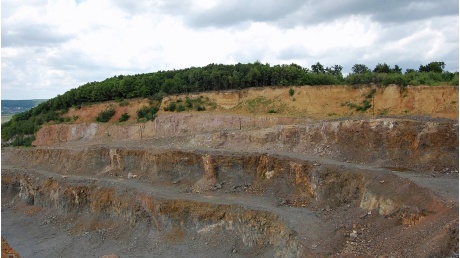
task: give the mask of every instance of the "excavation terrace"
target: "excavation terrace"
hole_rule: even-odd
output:
[[[153,122],[120,124],[112,123],[103,124],[86,121],[44,126],[37,134],[34,148],[2,148],[2,235],[15,250],[25,257],[98,257],[111,254],[121,257],[368,257],[448,257],[458,255],[458,124],[451,94],[438,93],[445,98],[437,102],[435,111],[421,111],[413,115],[367,115],[341,116],[349,107],[334,105],[336,117],[318,118],[325,115],[300,116],[249,114],[243,112],[242,103],[252,96],[250,91],[242,94],[235,101],[231,93],[208,93],[223,110],[203,113],[181,113],[161,112]],[[401,103],[380,89],[375,98],[387,96],[387,110],[402,110]],[[296,88],[298,102],[309,92],[309,88]],[[280,89],[264,89],[266,97]],[[181,96],[172,96],[161,104],[165,105]],[[287,96],[279,101],[293,101]],[[458,88],[453,91],[458,99]],[[310,105],[310,110],[321,109]]]

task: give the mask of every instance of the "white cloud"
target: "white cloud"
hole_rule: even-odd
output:
[[[378,4],[381,8],[377,8],[366,0],[347,0],[339,4],[329,0],[316,3],[297,0],[279,1],[257,1],[247,5],[244,1],[225,2],[221,0],[194,1],[190,0],[164,0],[127,2],[120,0],[28,0],[24,2],[5,0],[2,4],[2,99],[50,98],[90,81],[98,81],[120,74],[131,74],[206,65],[210,63],[242,63],[258,61],[271,64],[296,63],[307,68],[318,61],[327,66],[338,64],[344,66],[344,73],[355,63],[364,63],[370,67],[380,62],[414,68],[420,64],[432,61],[446,61],[448,70],[458,70],[458,13],[454,15],[441,7],[452,8],[452,3],[448,1],[426,1],[423,5],[413,2],[390,1]],[[395,18],[395,14],[412,10],[424,13],[431,9],[433,14],[425,18],[417,16]]]

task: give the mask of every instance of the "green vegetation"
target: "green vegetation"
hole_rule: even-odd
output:
[[[96,118],[96,121],[101,122],[108,122],[110,119],[115,113],[115,112],[114,108],[110,108],[112,107],[108,108],[104,111],[101,111]]]
[[[209,98],[203,98],[201,95],[199,98],[191,99],[193,98],[186,97],[185,104],[182,99],[178,99],[174,102],[175,101],[170,102],[167,107],[164,108],[165,111],[175,112],[181,112],[191,110],[202,111],[206,110],[206,106],[211,107],[215,107],[217,103],[211,102],[210,102]]]
[[[290,88],[289,91],[289,96],[293,97],[291,96],[293,96],[295,92],[294,89]]]
[[[159,110],[159,104],[157,103],[156,105],[150,106],[145,106],[138,110],[137,113],[137,121],[140,122],[152,121],[156,118],[156,114]]]
[[[342,106],[347,106],[351,109],[354,109],[359,112],[364,112],[368,110],[368,109],[372,107],[371,102],[376,91],[375,89],[372,89],[368,94],[364,96],[364,100],[362,101],[360,105],[349,102],[342,104]]]
[[[386,64],[378,64],[373,71],[361,63],[354,65],[350,74],[344,78],[342,74],[342,66],[336,65],[325,67],[319,63],[312,65],[311,69],[302,67],[296,64],[284,65],[272,65],[257,62],[245,64],[238,63],[234,65],[212,64],[206,66],[125,76],[121,75],[112,77],[100,82],[90,82],[47,101],[41,103],[37,106],[25,112],[13,116],[11,120],[2,125],[2,139],[8,141],[16,137],[23,139],[28,135],[32,135],[45,123],[58,123],[66,121],[61,117],[71,106],[76,108],[98,102],[113,100],[122,100],[119,105],[126,105],[125,99],[143,97],[160,101],[165,95],[216,90],[241,89],[252,87],[269,86],[324,85],[333,85],[348,84],[352,85],[369,84],[384,85],[395,84],[404,87],[408,85],[458,85],[458,72],[454,73],[444,71],[445,66],[444,62],[432,62],[426,65],[420,65],[419,70],[409,69],[403,74],[397,65],[392,68]],[[207,106],[186,102],[179,105],[172,103],[166,108],[170,111],[182,111],[190,109],[205,110]],[[150,120],[154,118],[154,113],[147,117],[142,117],[139,121]],[[362,108],[366,108],[365,102]]]
[[[120,100],[119,103],[120,108],[121,107],[128,106],[129,105],[129,101],[127,100]]]
[[[128,113],[123,113],[119,119],[119,122],[124,122],[128,120],[129,120],[130,116]]]

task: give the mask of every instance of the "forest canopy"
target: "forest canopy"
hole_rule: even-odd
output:
[[[28,111],[15,115],[9,122],[2,124],[2,140],[8,141],[13,145],[30,145],[33,140],[33,134],[39,129],[42,124],[52,121],[59,123],[64,121],[61,115],[71,107],[79,107],[88,103],[143,97],[159,100],[165,95],[173,94],[236,89],[243,89],[251,87],[272,86],[323,85],[364,85],[368,84],[385,85],[395,84],[404,87],[408,85],[451,85],[458,86],[458,72],[452,73],[444,70],[445,62],[433,62],[420,66],[418,70],[407,68],[404,74],[398,65],[390,66],[385,63],[379,64],[372,70],[363,64],[355,64],[352,68],[352,72],[344,78],[341,65],[326,67],[318,62],[308,69],[296,64],[271,65],[256,62],[246,64],[239,63],[234,65],[212,64],[202,67],[193,67],[184,69],[132,75],[118,75],[99,82],[90,82],[70,90],[47,101]]]

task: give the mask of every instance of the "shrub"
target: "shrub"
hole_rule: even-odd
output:
[[[108,122],[113,115],[115,114],[115,110],[113,108],[109,108],[104,111],[100,112],[96,118],[96,121],[101,122]]]
[[[22,135],[18,135],[14,140],[11,145],[14,146],[19,146],[32,147],[32,143],[35,139],[35,136],[33,135],[24,136]]]
[[[186,107],[189,109],[193,108],[193,103],[191,99],[187,98],[186,99]]]
[[[130,116],[128,113],[123,113],[120,118],[119,121],[119,122],[123,122],[129,120]]]
[[[147,121],[152,120],[152,122],[155,118],[158,111],[158,107],[154,106],[150,106],[150,107],[145,106],[143,107],[137,111],[137,115],[138,121],[145,120]]]
[[[184,106],[183,105],[179,105],[177,109],[177,112],[181,112],[186,110]]]
[[[197,105],[199,106],[196,106],[196,110],[199,111],[204,111],[207,109],[203,106],[201,105]]]
[[[295,92],[294,89],[290,88],[289,91],[289,96],[293,97],[291,96],[293,96]]]
[[[171,102],[173,103],[170,103],[165,111],[169,111],[174,112],[176,110],[177,106],[175,102]]]

